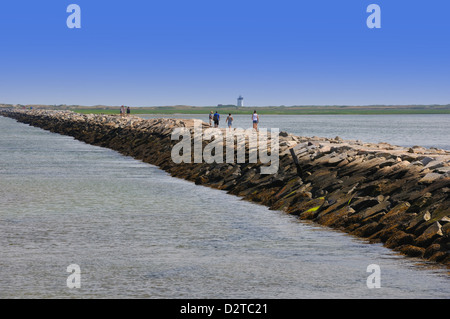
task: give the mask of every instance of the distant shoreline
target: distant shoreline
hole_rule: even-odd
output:
[[[207,114],[211,111],[219,111],[219,113],[246,114],[251,114],[255,108],[259,113],[273,115],[373,115],[406,114],[450,114],[450,104],[448,105],[385,105],[363,106],[251,106],[239,107],[232,105],[206,106],[187,106],[183,105],[171,106],[137,107],[130,105],[132,114]],[[0,104],[0,108],[15,108],[17,109],[26,108],[64,110],[69,110],[83,114],[119,114],[120,106],[90,106],[68,105],[24,105]]]
[[[257,108],[258,113],[268,115],[395,115],[420,114],[424,115],[429,114],[450,114],[450,110],[355,110],[351,111],[345,110],[340,111],[338,110],[294,110],[284,111],[266,110]],[[176,110],[142,110],[138,108],[135,108],[131,110],[133,114],[150,114],[148,115],[157,114],[165,114],[169,115],[184,114],[208,114],[210,109],[209,108],[202,111],[193,110],[195,111],[188,110],[184,111]],[[87,109],[81,109],[72,111],[83,114],[118,114],[119,110],[88,109]],[[225,114],[230,113],[236,115],[249,115],[253,113],[253,110],[239,110],[223,109],[218,112]],[[211,109],[215,111],[217,109]]]

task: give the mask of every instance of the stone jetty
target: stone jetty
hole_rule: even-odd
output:
[[[340,138],[302,137],[283,132],[279,133],[279,168],[276,174],[261,174],[262,163],[174,163],[171,158],[171,150],[177,142],[170,138],[175,127],[185,127],[193,131],[193,120],[171,119],[144,119],[132,116],[123,118],[115,115],[83,115],[68,111],[32,110],[10,110],[0,110],[0,115],[57,133],[71,136],[86,143],[109,148],[159,167],[173,176],[218,189],[290,214],[366,239],[373,243],[379,243],[402,254],[450,267],[450,152],[433,148],[429,149],[418,146],[406,148],[383,143],[377,144],[346,140]],[[202,123],[202,129],[209,127],[206,123]]]

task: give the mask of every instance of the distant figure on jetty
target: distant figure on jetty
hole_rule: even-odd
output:
[[[210,111],[209,118],[209,126],[212,127],[213,115],[213,111]]]
[[[129,106],[127,108],[126,114],[127,112],[127,116],[129,116],[131,112],[131,110]]]
[[[123,104],[120,109],[120,115],[122,118],[125,114],[125,108]]]
[[[252,115],[253,129],[258,130],[257,125],[258,127],[259,120],[259,116],[256,111],[255,109],[254,112]]]
[[[218,128],[219,126],[220,114],[216,111],[213,117],[214,125],[215,128]]]
[[[233,116],[232,118],[231,114],[230,112],[226,120],[227,124],[229,129],[231,129],[232,124],[233,120]]]

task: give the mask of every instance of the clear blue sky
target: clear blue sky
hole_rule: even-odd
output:
[[[117,1],[95,0],[2,1],[0,8],[0,103],[107,105],[151,106],[184,104],[195,105],[235,104],[238,96],[242,93],[245,105],[360,105],[383,104],[450,104],[450,0],[409,1],[403,0],[279,0],[275,1],[257,0],[138,0]],[[371,2],[381,6],[381,29],[368,29],[366,8]],[[68,29],[66,7],[73,2],[81,7],[81,29]]]

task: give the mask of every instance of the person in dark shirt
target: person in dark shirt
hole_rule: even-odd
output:
[[[217,127],[215,128],[219,127],[220,114],[216,111],[213,117],[214,123],[214,127]]]

